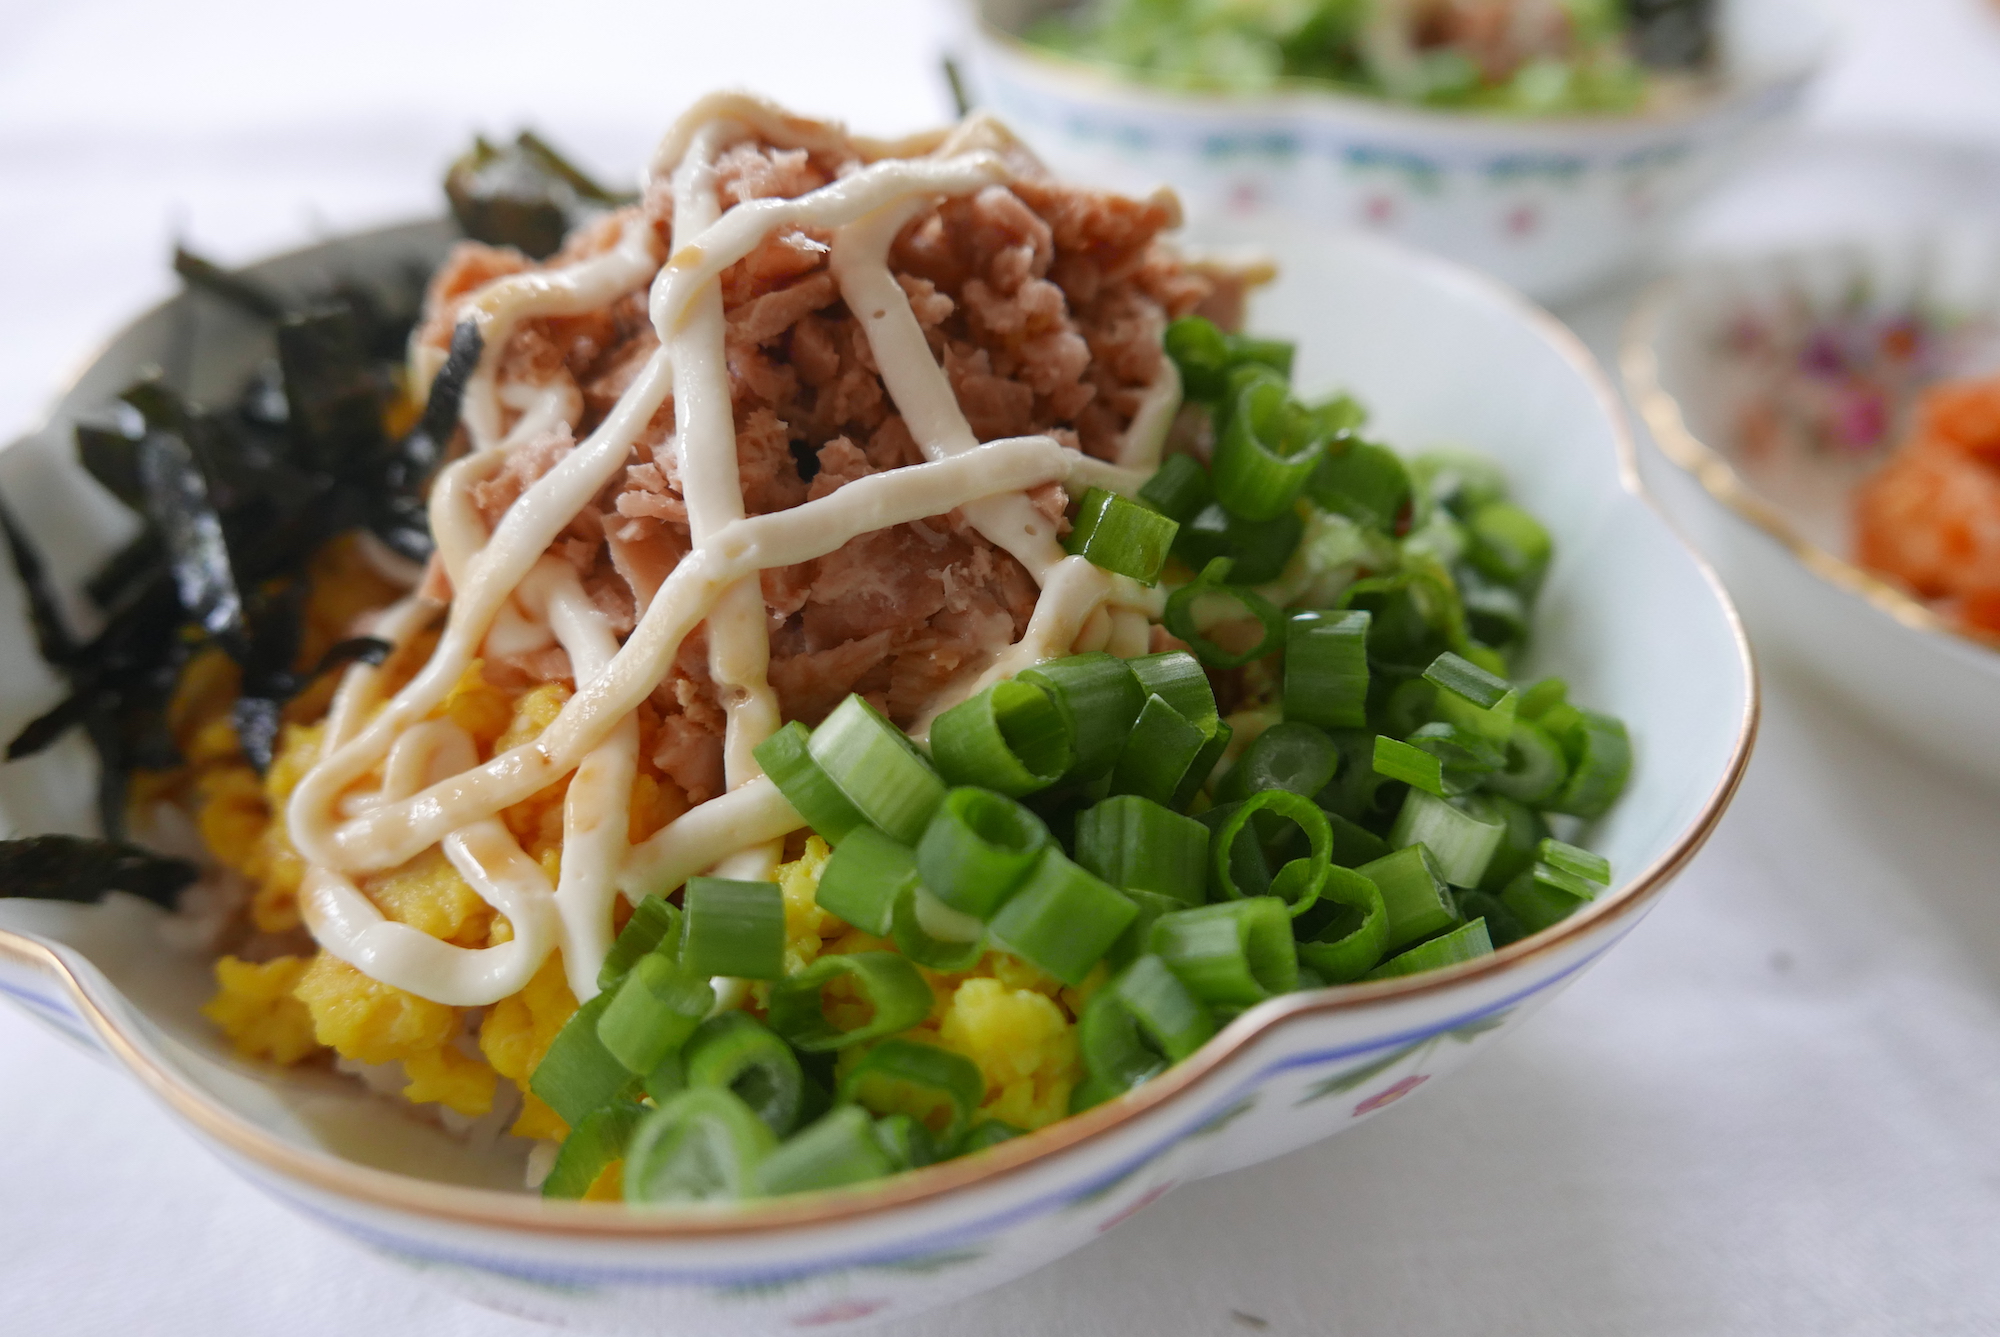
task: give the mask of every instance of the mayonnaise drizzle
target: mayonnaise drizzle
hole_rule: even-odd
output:
[[[889,146],[857,141],[739,94],[702,101],[668,135],[648,172],[674,191],[674,239],[663,264],[655,226],[635,209],[610,250],[561,268],[500,278],[460,307],[486,338],[462,411],[474,451],[443,470],[433,488],[429,520],[453,597],[433,655],[393,698],[379,701],[380,670],[357,664],[337,692],[318,761],[295,789],[286,813],[292,841],[311,866],[301,893],[309,926],[331,953],[378,979],[440,1002],[474,1006],[514,993],[558,945],[573,993],[587,999],[611,937],[612,898],[668,888],[718,865],[737,876],[767,876],[798,817],[751,755],[778,725],[759,572],[823,557],[858,535],[959,510],[982,535],[1019,559],[1043,590],[1023,639],[942,692],[922,721],[991,682],[1085,642],[1143,654],[1160,596],[1061,552],[1054,525],[1025,494],[1053,480],[1133,492],[1154,467],[1180,393],[1170,365],[1144,398],[1112,465],[1035,436],[979,443],[888,262],[899,229],[935,200],[1009,181],[1011,141],[991,122],[971,120],[949,135]],[[868,476],[783,513],[744,515],[719,278],[782,226],[833,235],[829,267],[925,463]],[[554,539],[614,478],[670,393],[677,431],[671,443],[694,545],[640,608],[637,625],[621,646],[567,564],[545,555]],[[490,529],[472,498],[512,454],[580,421],[581,397],[566,375],[539,386],[495,388],[502,349],[522,319],[594,311],[651,279],[648,310],[661,343],[601,424],[516,500]],[[637,707],[665,676],[685,637],[706,621],[711,671],[726,716],[725,791],[629,848],[626,817],[637,764]],[[468,735],[436,714],[475,656],[538,650],[555,642],[568,654],[577,690],[539,737],[480,762]],[[350,877],[396,867],[440,842],[455,867],[514,927],[513,940],[485,949],[460,948],[385,919]],[[752,136],[784,147],[857,148],[866,164],[805,195],[721,207],[715,183],[719,155]],[[562,875],[554,888],[498,821],[499,812],[573,772],[565,799]],[[438,614],[436,606],[413,597],[382,615],[379,633],[403,644]]]

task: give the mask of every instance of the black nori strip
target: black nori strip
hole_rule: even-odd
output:
[[[207,292],[256,317],[275,320],[284,314],[286,307],[281,299],[261,284],[227,270],[177,245],[173,259],[173,268],[191,288]]]
[[[165,544],[180,605],[210,637],[241,637],[243,609],[219,514],[210,497],[208,483],[187,440],[176,434],[153,429],[139,444],[140,475],[146,491],[146,511]]]
[[[364,323],[352,305],[344,302],[285,317],[276,330],[290,435],[299,465],[311,471],[338,475],[380,454],[383,444],[380,385],[366,345]]]
[[[40,653],[46,662],[58,667],[69,664],[78,649],[60,614],[58,601],[39,556],[7,506],[0,504],[0,527],[27,599],[28,610]]]
[[[416,427],[392,451],[384,471],[384,486],[375,496],[370,527],[391,549],[416,562],[427,560],[432,549],[424,496],[431,477],[444,459],[457,426],[467,383],[479,364],[485,342],[477,324],[467,320],[455,327],[447,359],[432,382],[424,411]]]
[[[110,492],[132,509],[144,511],[144,489],[139,477],[135,439],[118,430],[80,424],[75,429],[79,460],[87,471]]]
[[[157,580],[165,579],[164,566],[167,554],[150,526],[105,562],[86,582],[85,591],[99,610],[109,613],[123,606]]]
[[[108,891],[123,891],[172,909],[178,893],[198,876],[198,869],[188,861],[166,857],[121,841],[61,835],[42,835],[0,841],[0,897],[29,897],[83,903],[95,901]]]
[[[468,236],[489,244],[515,246],[537,260],[555,252],[570,229],[597,210],[623,202],[622,198],[605,189],[534,134],[524,130],[511,145],[498,145],[477,136],[473,148],[452,164],[445,179],[446,194],[454,216]]]

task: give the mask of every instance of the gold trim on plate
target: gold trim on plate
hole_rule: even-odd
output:
[[[1988,648],[2000,648],[2000,638],[1959,627],[1895,584],[1828,551],[1807,538],[1788,514],[1753,488],[1724,455],[1697,437],[1688,425],[1679,399],[1660,384],[1658,342],[1667,311],[1683,281],[1669,276],[1648,286],[1625,323],[1618,360],[1626,391],[1663,455],[1731,512],[1778,543],[1813,574],[1866,603],[1911,630]]]

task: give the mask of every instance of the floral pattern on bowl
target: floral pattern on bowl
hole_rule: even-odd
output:
[[[1388,233],[1491,273],[1545,302],[1574,297],[1643,257],[1758,136],[1793,111],[1829,43],[1829,29],[1807,0],[1737,0],[1724,6],[1722,44],[1736,73],[1732,88],[1680,112],[1622,118],[1524,119],[1430,110],[1347,94],[1307,89],[1256,96],[1182,93],[1151,88],[1030,45],[1012,34],[1048,5],[1041,0],[967,0],[962,50],[972,88],[1064,176],[1140,193],[1166,181],[1181,194],[1193,235],[1219,243],[1263,242],[1295,233],[1307,245],[1330,229],[1360,228]]]

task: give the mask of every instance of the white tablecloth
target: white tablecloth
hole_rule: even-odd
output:
[[[1228,1334],[1973,1333],[2000,1329],[2000,836],[1993,796],[1926,769],[1783,680],[1771,681],[1764,735],[1741,795],[1709,846],[1637,934],[1498,1052],[1391,1116],[1272,1164],[1187,1187],[1104,1240],[1026,1281],[884,1333]],[[164,251],[176,233],[227,261],[435,207],[434,175],[470,131],[532,123],[607,171],[629,172],[676,109],[708,86],[745,84],[884,133],[935,121],[947,107],[935,66],[936,14],[921,3],[758,3],[768,51],[729,46],[720,18],[752,5],[415,5],[356,0],[319,10],[240,2],[24,4],[0,7],[0,433],[29,424],[52,384],[126,314],[170,289]],[[293,1217],[223,1171],[129,1082],[0,1007],[0,1333],[522,1335],[542,1330],[452,1301]],[[1845,0],[1860,31],[1808,118],[1817,142],[1949,140],[2000,149],[2000,15],[1969,0]],[[1711,210],[1704,235],[1754,232],[1768,205],[1753,192]],[[1600,344],[1614,313],[1580,312]]]

